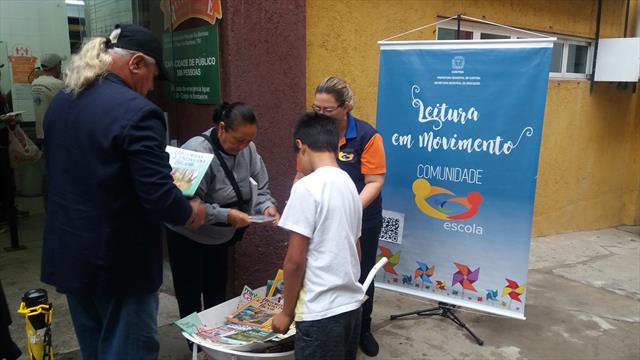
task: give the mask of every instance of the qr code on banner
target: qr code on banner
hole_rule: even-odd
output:
[[[403,236],[404,218],[404,214],[392,211],[384,210],[382,211],[383,218],[383,223],[382,228],[379,239],[383,241],[389,242],[397,244],[402,244]]]

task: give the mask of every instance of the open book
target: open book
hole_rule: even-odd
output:
[[[166,150],[170,157],[169,161],[172,168],[172,173],[174,184],[182,191],[183,195],[190,197],[194,195],[213,158],[213,154],[197,152],[178,148],[167,145]]]

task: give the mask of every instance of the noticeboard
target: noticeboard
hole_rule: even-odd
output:
[[[199,104],[216,104],[220,102],[219,50],[218,41],[218,33],[217,24],[206,26],[181,31],[165,32],[163,38],[164,64],[172,80],[171,93],[175,101]]]

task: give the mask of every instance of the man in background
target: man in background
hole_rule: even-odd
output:
[[[62,59],[59,55],[52,53],[44,54],[40,61],[41,64],[42,74],[31,83],[32,87],[31,91],[33,100],[35,120],[36,144],[42,151],[43,148],[44,133],[43,126],[43,120],[47,109],[54,96],[64,87],[64,83],[61,79],[62,75],[61,66]],[[46,172],[44,170],[42,192],[45,209],[47,205],[48,189],[48,181]],[[43,161],[47,160],[43,156]]]
[[[62,58],[56,54],[51,53],[49,54],[44,54],[40,61],[42,70],[42,74],[32,82],[32,89],[31,91],[33,99],[35,115],[35,125],[37,144],[42,149],[42,141],[44,137],[43,122],[44,116],[49,105],[54,96],[63,88],[64,84],[61,78],[61,66]]]

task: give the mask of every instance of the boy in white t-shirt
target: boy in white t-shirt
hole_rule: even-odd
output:
[[[296,321],[295,359],[355,359],[360,331],[361,311],[364,289],[358,281],[360,274],[359,258],[360,254],[359,241],[362,217],[362,206],[355,186],[349,175],[338,167],[336,161],[339,139],[339,130],[335,119],[318,113],[307,113],[301,117],[294,131],[294,139],[298,162],[305,176],[294,184],[286,207],[279,222],[279,226],[290,231],[288,250],[284,264],[284,308],[272,321],[274,331],[286,333],[292,321]]]

